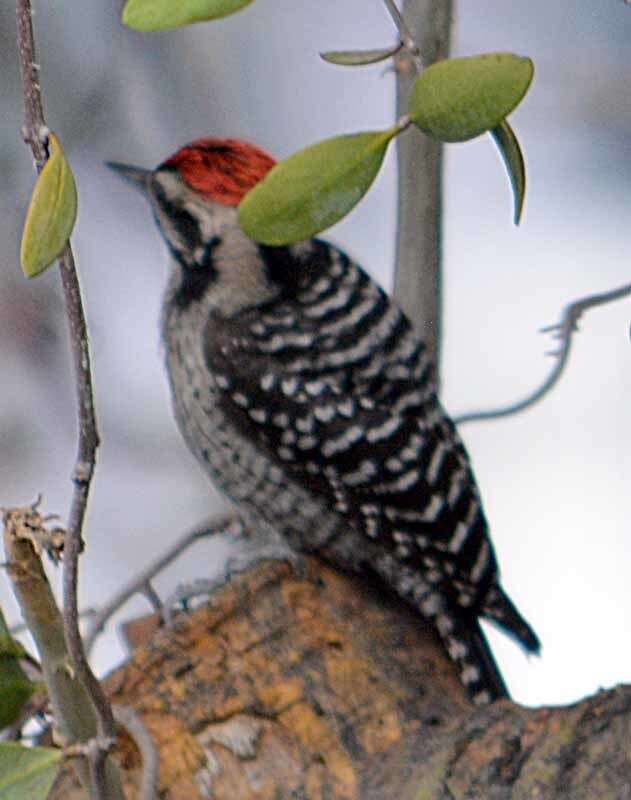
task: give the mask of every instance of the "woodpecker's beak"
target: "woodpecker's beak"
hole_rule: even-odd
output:
[[[148,189],[148,182],[153,171],[137,167],[116,162],[105,162],[106,166],[115,172],[126,181],[146,194]]]

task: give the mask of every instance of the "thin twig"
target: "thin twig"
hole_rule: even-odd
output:
[[[151,582],[147,582],[144,587],[140,590],[152,607],[157,612],[162,610],[163,603],[159,595],[153,586]]]
[[[36,64],[30,0],[17,0],[17,37],[25,111],[25,125],[22,132],[25,142],[30,144],[39,172],[48,158],[47,141],[47,130],[44,119],[38,71]]]
[[[186,550],[192,544],[200,539],[230,530],[238,518],[233,514],[228,514],[211,517],[182,536],[152,563],[145,568],[128,583],[102,608],[94,616],[85,639],[86,652],[90,653],[98,636],[103,630],[108,621],[131,597],[137,593],[145,591],[148,583]]]
[[[70,745],[64,748],[63,754],[67,758],[74,758],[78,756],[89,756],[100,750],[107,752],[111,750],[115,744],[115,740],[111,739],[100,739],[94,737],[83,742]]]
[[[16,636],[23,633],[28,631],[28,628],[24,622],[21,622],[11,626],[9,630],[10,630],[11,635]],[[81,620],[93,618],[96,614],[98,610],[93,607],[87,607],[80,612],[79,617]]]
[[[159,754],[152,737],[139,716],[131,707],[116,704],[113,708],[116,721],[126,729],[138,747],[142,758],[142,777],[140,790],[138,796],[139,800],[156,800],[158,793],[159,769]]]
[[[78,453],[73,475],[74,489],[64,549],[63,590],[64,633],[74,670],[88,691],[97,716],[99,738],[108,739],[115,736],[115,725],[110,706],[98,682],[88,665],[81,640],[77,605],[78,557],[82,547],[82,532],[91,479],[94,469],[96,450],[99,442],[94,407],[87,331],[81,298],[80,288],[71,248],[69,244],[59,258],[59,264],[70,333],[70,343],[74,365],[79,427],[78,436]],[[30,144],[39,172],[48,157],[46,137],[48,131],[44,118],[34,41],[30,0],[16,0],[19,57],[25,107],[24,140]],[[102,783],[96,790],[102,796],[104,791]],[[98,759],[94,766],[98,769]]]
[[[417,72],[421,71],[423,66],[419,48],[411,32],[398,8],[393,0],[384,0],[386,7],[389,12],[398,31],[401,43],[409,55],[414,65]]]
[[[560,341],[559,349],[553,353],[557,360],[551,372],[539,387],[521,400],[509,405],[490,410],[469,412],[453,418],[454,422],[459,425],[467,423],[501,418],[518,413],[534,405],[552,390],[562,375],[569,358],[573,335],[577,330],[577,323],[580,317],[587,309],[616,301],[625,297],[631,295],[631,283],[608,292],[590,295],[567,305],[563,312],[559,323],[543,328],[541,332],[553,332]]]

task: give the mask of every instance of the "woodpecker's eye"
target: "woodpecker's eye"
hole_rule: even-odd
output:
[[[187,247],[192,248],[201,240],[198,222],[189,212],[179,207],[170,214],[170,219],[172,224]]]
[[[213,258],[213,252],[216,247],[221,244],[221,237],[214,235],[208,242],[199,244],[194,251],[194,259],[196,266],[205,269],[214,269]]]
[[[181,245],[188,249],[192,250],[200,243],[201,239],[198,220],[186,209],[169,198],[163,187],[157,181],[154,186],[155,197],[159,210],[159,221],[164,231],[165,227],[164,220],[168,221],[168,225],[175,233],[180,240]],[[164,232],[168,235],[168,231]]]

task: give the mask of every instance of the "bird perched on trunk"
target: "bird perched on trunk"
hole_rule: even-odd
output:
[[[345,252],[317,238],[286,247],[263,246],[246,236],[237,223],[237,206],[246,193],[275,165],[273,159],[258,147],[239,140],[207,138],[184,146],[153,171],[117,164],[109,165],[145,193],[173,261],[164,304],[162,329],[176,421],[188,445],[214,483],[235,503],[247,526],[274,528],[297,551],[317,553],[342,568],[377,577],[434,624],[472,699],[481,704],[508,694],[478,620],[485,616],[515,638],[529,652],[538,652],[538,638],[501,588],[495,555],[469,459],[453,424],[437,400],[433,368],[423,344],[396,303]]]

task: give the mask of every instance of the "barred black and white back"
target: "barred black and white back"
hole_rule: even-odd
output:
[[[236,223],[236,209],[199,197],[168,164],[152,173],[146,187],[157,220],[173,256],[173,271],[164,306],[163,332],[176,418],[189,446],[217,485],[235,501],[250,524],[271,526],[298,549],[317,552],[342,567],[377,576],[435,625],[472,698],[479,704],[506,695],[506,688],[478,622],[482,616],[496,623],[530,652],[538,652],[540,642],[499,586],[497,563],[468,457],[454,426],[437,401],[432,367],[423,346],[400,309],[364,271],[337,248],[316,239],[288,248],[261,247],[246,237]]]

